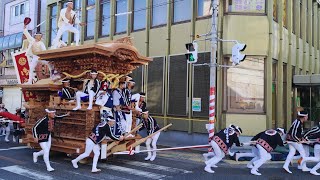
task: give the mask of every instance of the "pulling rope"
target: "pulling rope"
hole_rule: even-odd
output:
[[[179,147],[169,148],[165,148],[153,150],[146,150],[136,151],[140,153],[141,152],[146,152],[161,151],[176,150],[185,149],[200,148],[207,148],[212,146],[209,145],[197,145],[193,146],[187,146]],[[126,154],[131,155],[135,154],[135,150],[130,149],[130,151],[125,151],[113,153],[114,154]]]

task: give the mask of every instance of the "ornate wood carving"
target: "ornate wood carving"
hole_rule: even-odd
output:
[[[38,54],[39,57],[48,61],[53,64],[56,70],[61,73],[65,72],[71,75],[77,75],[87,70],[95,69],[106,74],[118,74],[123,75],[128,74],[141,65],[146,64],[152,59],[141,56],[133,46],[130,38],[126,37],[117,40],[113,43],[86,45],[45,51]],[[71,116],[55,122],[54,136],[52,142],[52,149],[68,153],[76,153],[75,150],[80,148],[80,153],[84,151],[85,140],[88,136],[94,126],[100,122],[100,116],[99,107],[95,105],[91,111],[84,110],[72,111]],[[30,116],[29,121],[26,126],[26,138],[24,139],[24,143],[29,143],[33,146],[38,146],[33,141],[31,130],[36,121],[40,119],[46,115],[44,109],[49,106],[57,108],[57,114],[63,114],[72,109],[75,105],[73,103],[62,101],[58,101],[57,96],[57,90],[61,90],[61,85],[49,84],[35,84],[33,85],[21,85],[22,90],[27,90],[37,95],[37,99],[31,101],[26,105],[30,110],[29,114]],[[79,80],[90,77],[88,73],[88,77],[85,76],[78,79]],[[83,107],[87,106],[84,102]]]

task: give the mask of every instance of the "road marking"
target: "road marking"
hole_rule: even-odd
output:
[[[130,165],[137,166],[150,169],[159,170],[175,173],[177,172],[188,173],[192,173],[192,171],[190,171],[182,169],[175,168],[166,166],[159,165],[148,163],[136,161],[120,160],[123,162]]]
[[[27,146],[20,146],[16,147],[13,147],[5,149],[0,149],[0,151],[5,151],[12,150],[25,149],[30,148]]]
[[[39,180],[37,179],[46,180],[53,180],[54,178],[44,173],[38,172],[37,171],[28,169],[17,165],[13,165],[13,166],[4,167],[0,168],[0,169],[4,170],[20,175],[24,176],[29,178]]]
[[[18,164],[25,164],[25,162],[18,160],[8,157],[4,156],[0,156],[0,159],[4,160]]]
[[[128,180],[130,179],[123,178],[116,176],[111,175],[109,174],[105,174],[104,172],[103,176],[103,179],[114,180]],[[89,179],[94,179],[101,180],[102,178],[100,177],[93,177],[93,175],[91,176],[86,175],[82,173],[72,172],[74,171],[69,171],[69,173],[75,174],[80,176],[87,177]]]
[[[133,169],[125,167],[118,166],[109,164],[99,164],[99,168],[100,167],[107,169],[118,171],[122,173],[127,173],[133,175],[140,176],[152,179],[156,179],[161,180],[159,179],[164,178],[168,176],[149,172],[145,171],[137,170],[138,169]]]

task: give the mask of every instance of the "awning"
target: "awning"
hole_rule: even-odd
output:
[[[5,36],[1,37],[0,38],[0,51],[7,50],[7,49],[11,49],[18,48],[22,46],[23,38],[23,33],[21,32],[22,33],[18,33]]]
[[[320,74],[313,74],[311,75],[294,75],[293,80],[293,84],[297,86],[320,86]]]

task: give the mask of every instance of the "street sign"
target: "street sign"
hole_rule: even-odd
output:
[[[193,98],[192,101],[192,111],[199,112],[201,112],[201,98]]]

